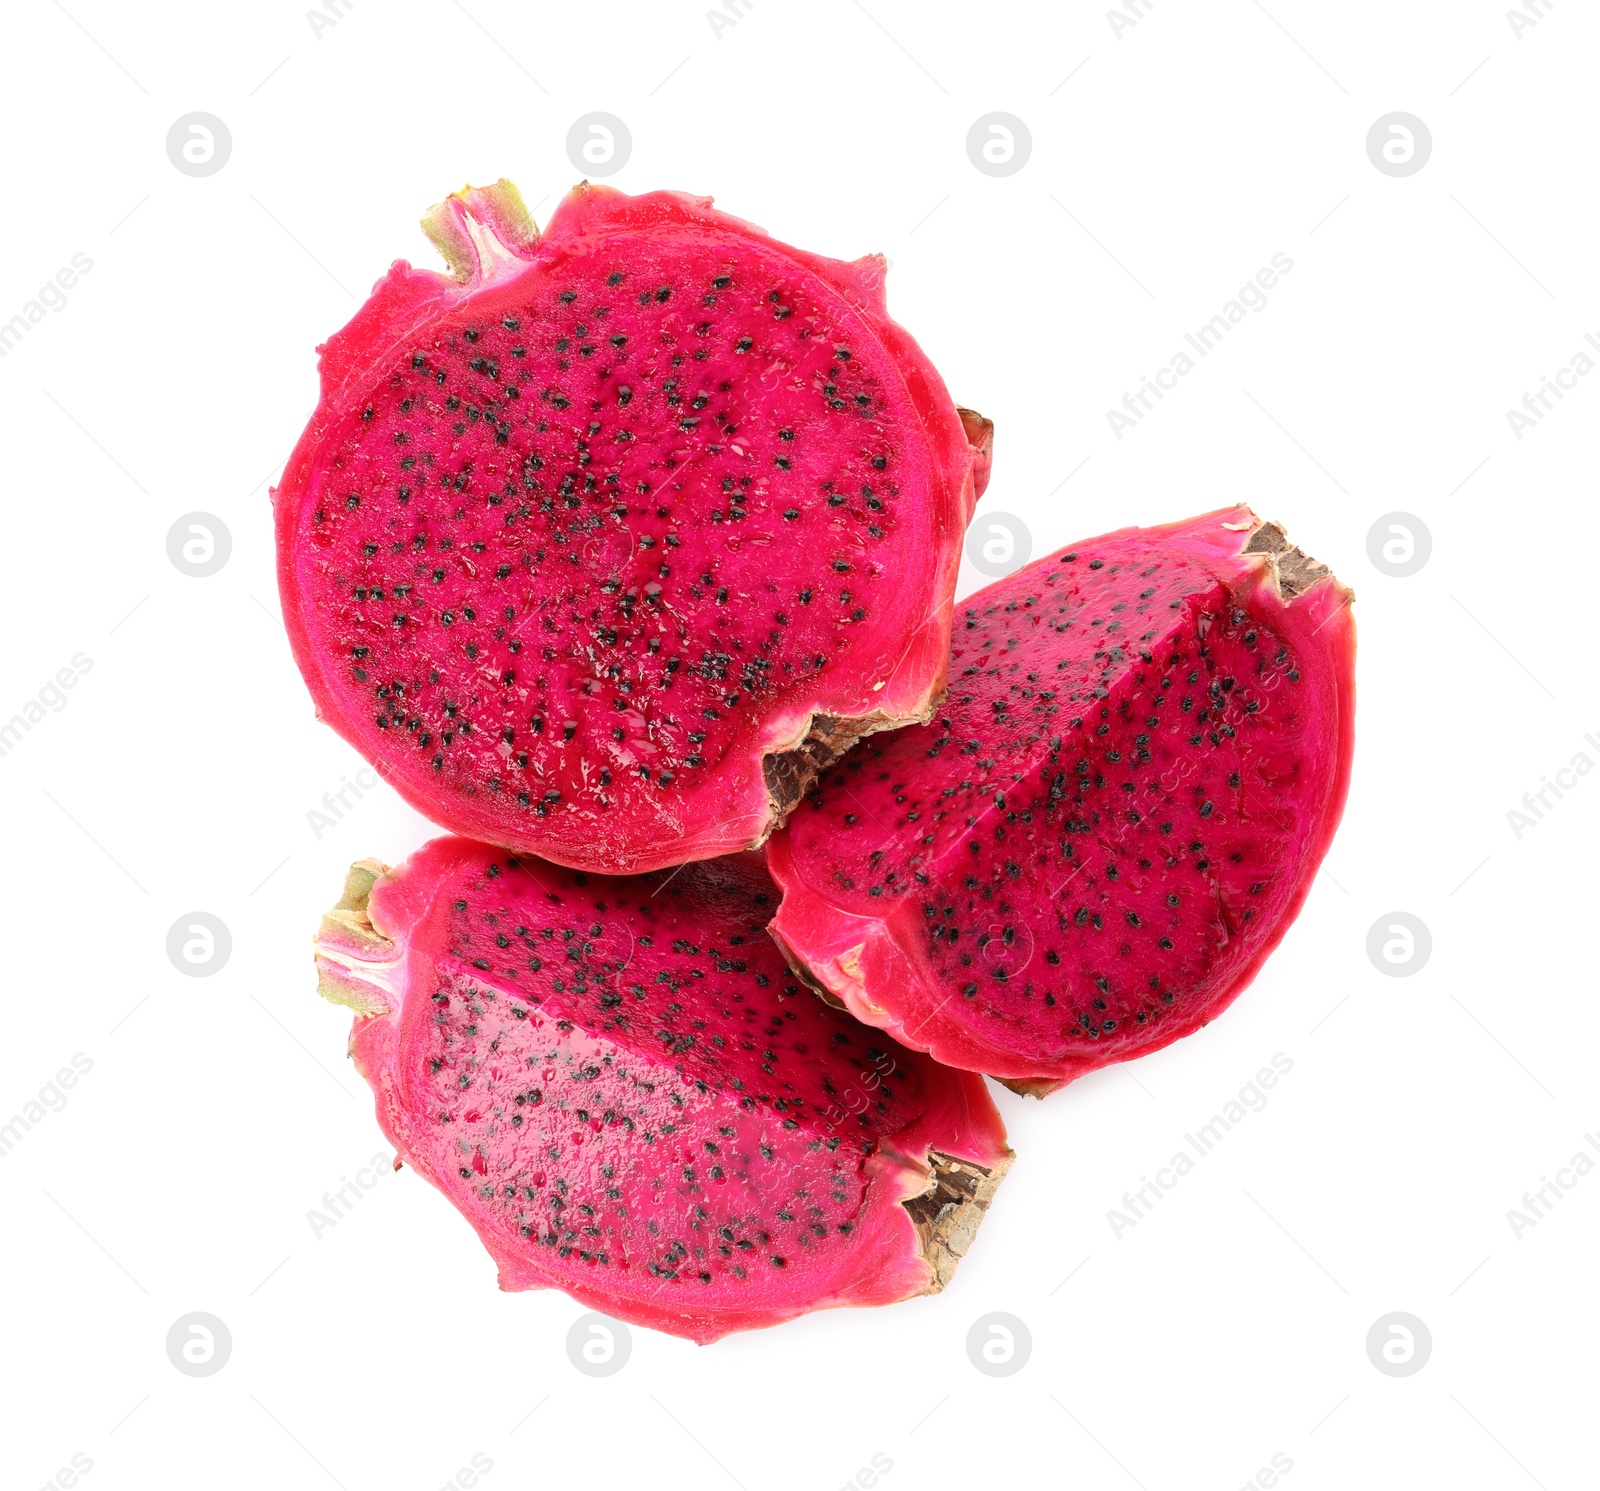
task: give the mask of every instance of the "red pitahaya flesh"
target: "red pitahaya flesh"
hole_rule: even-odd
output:
[[[392,872],[372,861],[353,866],[340,905],[325,918],[316,953],[323,995],[357,1010],[350,1054],[376,1094],[379,1123],[404,1160],[439,1188],[473,1226],[498,1265],[503,1289],[558,1288],[607,1315],[704,1342],[828,1306],[882,1304],[942,1289],[967,1248],[1011,1159],[1001,1123],[980,1077],[943,1068],[810,996],[764,931],[778,896],[757,855],[733,856],[666,875],[613,878],[571,871],[460,839],[436,839]]]
[[[985,1072],[1040,1096],[1090,1070],[1159,1049],[1210,1021],[1250,982],[1300,909],[1343,810],[1352,756],[1354,631],[1347,588],[1243,506],[1165,527],[1124,529],[1053,554],[986,588],[957,609],[948,698],[932,723],[864,743],[825,774],[766,855],[784,896],[772,930],[796,968],[864,1020],[955,1067]]]
[[[964,529],[988,470],[992,426],[954,405],[927,357],[887,315],[881,256],[845,263],[791,248],[696,197],[663,191],[633,197],[585,183],[565,198],[541,237],[510,183],[453,195],[423,221],[455,277],[395,264],[354,319],[321,350],[322,398],[275,494],[280,590],[287,629],[319,712],[420,811],[446,828],[577,868],[630,874],[758,845],[796,803],[817,769],[866,733],[928,718],[945,685],[950,609]]]

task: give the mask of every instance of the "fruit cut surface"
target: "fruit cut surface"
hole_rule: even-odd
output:
[[[826,772],[766,854],[784,897],[771,929],[798,969],[864,1020],[943,1061],[1040,1094],[1095,1068],[1157,1049],[1209,1022],[1250,982],[1300,909],[1344,807],[1353,743],[1355,637],[1348,589],[1244,507],[1161,528],[1122,530],[1066,548],[977,593],[956,611],[948,697],[930,724],[866,741]]]
[[[757,855],[734,856],[665,875],[617,878],[586,875],[459,839],[436,839],[392,872],[371,861],[353,867],[341,902],[324,920],[316,951],[323,995],[357,1010],[350,1054],[375,1093],[379,1122],[405,1162],[434,1184],[478,1231],[506,1289],[555,1287],[616,1318],[704,1341],[830,1306],[883,1304],[943,1288],[968,1246],[1011,1159],[1001,1123],[980,1077],[946,1069],[815,999],[792,974],[764,929],[778,896]],[[435,1277],[449,1277],[457,1265],[431,1257]]]
[[[953,404],[932,364],[886,313],[883,259],[838,262],[789,247],[699,198],[664,191],[633,197],[587,183],[570,193],[541,236],[504,182],[449,198],[424,221],[455,277],[396,263],[349,325],[321,349],[322,398],[275,494],[279,583],[287,629],[318,709],[413,805],[446,828],[581,869],[633,873],[758,845],[796,802],[818,768],[867,732],[926,718],[942,690],[960,541],[988,468],[992,427]]]

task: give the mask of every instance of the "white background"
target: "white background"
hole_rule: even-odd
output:
[[[301,1],[206,6],[75,0],[6,8],[0,321],[79,252],[94,268],[0,362],[6,550],[0,720],[82,652],[93,668],[0,762],[7,990],[0,1121],[81,1051],[94,1069],[0,1160],[0,1482],[32,1491],[82,1453],[88,1488],[442,1488],[480,1452],[488,1488],[550,1484],[836,1489],[885,1455],[881,1483],[1231,1491],[1283,1454],[1288,1488],[1593,1486],[1598,1176],[1517,1237],[1506,1214],[1600,1129],[1593,939],[1600,778],[1587,776],[1517,839],[1506,813],[1600,734],[1593,623],[1596,376],[1517,440],[1505,413],[1598,335],[1593,12],[1564,0],[1518,34],[1502,0],[1156,2],[1119,33],[1099,6],[755,0],[717,31],[702,0],[550,6],[359,1],[317,35]],[[315,998],[308,938],[353,857],[402,858],[429,830],[383,791],[316,838],[306,815],[360,763],[312,714],[277,618],[267,491],[315,399],[314,352],[394,256],[435,263],[415,219],[449,189],[511,176],[541,217],[578,176],[564,145],[572,121],[595,109],[627,121],[634,152],[612,185],[692,189],[812,250],[891,255],[890,302],[964,401],[997,420],[996,474],[982,508],[1021,516],[1038,553],[1104,530],[1249,501],[1355,587],[1361,640],[1356,776],[1344,824],[1302,917],[1254,987],[1203,1034],[1034,1104],[997,1091],[1019,1161],[949,1291],[878,1311],[833,1311],[703,1349],[641,1330],[622,1373],[591,1381],[563,1349],[578,1307],[557,1292],[504,1296],[467,1226],[412,1172],[384,1176],[349,1217],[315,1238],[306,1212],[382,1147],[366,1089],[343,1056],[348,1017]],[[1279,251],[1294,261],[1268,302],[1120,441],[1105,415]],[[1294,1069],[1146,1219],[1116,1238],[1106,1215],[1278,1051]],[[166,1359],[168,1326],[192,1310],[226,1321],[234,1351],[217,1376],[184,1377]],[[234,948],[216,977],[184,978],[165,955],[168,927],[196,909],[223,919]],[[194,180],[168,162],[167,129],[194,109],[225,119],[234,147],[223,171]],[[1028,1324],[1033,1355],[1016,1376],[987,1378],[967,1361],[968,1327],[998,1309]],[[1383,175],[1366,156],[1368,126],[1394,109],[1427,121],[1433,156],[1414,176]],[[198,509],[226,522],[233,556],[211,579],[181,574],[165,552],[173,520]],[[1434,951],[1414,977],[1385,978],[1366,955],[1368,928],[1396,909],[1423,919]],[[1368,1327],[1397,1309],[1427,1322],[1433,1354],[1415,1376],[1387,1377],[1367,1359]],[[1368,529],[1395,509],[1423,519],[1434,551],[1419,574],[1393,579],[1368,559]],[[1032,157],[1002,180],[970,164],[966,131],[994,109],[1026,121]]]

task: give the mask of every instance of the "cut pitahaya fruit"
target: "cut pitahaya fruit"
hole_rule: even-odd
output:
[[[817,770],[864,734],[927,718],[944,688],[950,610],[963,532],[988,471],[992,426],[954,404],[921,349],[887,316],[881,256],[843,263],[791,248],[696,197],[663,191],[634,197],[584,183],[561,203],[541,237],[509,182],[452,196],[423,221],[455,278],[396,263],[354,319],[321,350],[322,398],[275,492],[279,582],[286,627],[320,713],[420,811],[446,828],[577,868],[633,873],[758,845],[796,803]]]
[[[980,1077],[948,1070],[812,998],[763,930],[778,896],[757,855],[736,856],[653,877],[592,877],[460,839],[437,839],[392,872],[370,860],[352,867],[342,901],[324,920],[316,951],[323,995],[358,1011],[349,1050],[376,1095],[379,1123],[401,1155],[463,1212],[497,1263],[503,1289],[556,1287],[608,1315],[704,1342],[828,1306],[882,1304],[942,1289],[965,1252],[1011,1159],[1001,1122]]]
[[[1355,635],[1346,587],[1243,506],[1166,527],[1121,530],[1050,555],[976,594],[957,612],[948,697],[934,723],[863,743],[825,775],[766,853],[784,896],[771,930],[798,970],[860,1018],[953,1066],[987,1073],[1039,1095],[1098,1067],[1159,1049],[1213,1019],[1250,982],[1300,909],[1344,807],[1352,757]]]

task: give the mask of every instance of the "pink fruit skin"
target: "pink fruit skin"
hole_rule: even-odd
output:
[[[796,982],[760,928],[777,894],[756,855],[691,866],[674,876],[624,879],[576,874],[460,839],[436,839],[377,881],[366,907],[371,930],[353,938],[330,914],[317,947],[324,995],[358,1007],[349,1053],[375,1093],[379,1124],[401,1156],[463,1212],[498,1265],[502,1289],[555,1288],[612,1317],[704,1342],[829,1306],[885,1304],[939,1288],[903,1202],[928,1189],[930,1150],[1003,1174],[1010,1160],[1002,1125],[980,1078],[945,1070],[822,1005]],[[541,935],[569,919],[582,941]],[[538,948],[542,970],[527,967],[527,948]],[[436,1275],[451,1271],[452,1260],[431,1258]],[[699,958],[705,977],[682,976]],[[825,1238],[808,1224],[825,1217]]]
[[[933,723],[861,743],[765,848],[784,899],[770,930],[794,961],[863,1020],[954,1067],[984,1072],[1038,1096],[1099,1067],[1159,1049],[1212,1020],[1251,982],[1299,912],[1344,809],[1353,754],[1355,633],[1348,591],[1320,566],[1301,574],[1302,594],[1281,598],[1266,555],[1242,553],[1260,521],[1243,506],[1164,527],[1127,529],[1072,546],[982,590],[957,608],[951,696]],[[1055,668],[1077,635],[1110,649],[1108,632],[1045,633],[1103,576],[1132,575],[1123,592],[1127,644],[1153,653],[1140,707],[1117,741],[1125,758],[1113,766],[1094,743],[1098,704],[1092,667]],[[1202,694],[1171,661],[1193,636],[1200,613],[1230,621],[1207,621],[1213,658],[1238,659],[1240,680],[1209,727],[1171,706]],[[1139,795],[1115,800],[1142,809],[1139,847],[1108,811],[1087,835],[1089,807],[1050,796],[1071,788],[1078,759],[1115,788],[1132,779]],[[1226,719],[1243,765],[1239,787],[1211,781],[1187,739]],[[1001,646],[999,664],[1039,679],[1025,701],[991,676],[994,616],[1017,631],[1017,652]],[[1272,634],[1289,650],[1297,675],[1246,672]],[[944,821],[942,792],[970,782],[978,813]],[[953,929],[971,950],[980,926],[991,934],[985,949],[960,969],[948,956]],[[1239,846],[1240,866],[1190,850],[1189,837]],[[1151,607],[1179,622],[1150,618],[1135,641],[1136,593],[1148,583]],[[986,836],[1003,816],[1010,870],[998,871]],[[996,721],[995,699],[1024,710],[1028,738]],[[992,897],[980,906],[965,878],[975,872]],[[1000,927],[1015,932],[1008,951],[992,954]],[[1013,957],[1004,988],[986,978]],[[953,755],[948,746],[981,737],[980,748]],[[1141,778],[1137,749],[1155,757]],[[1135,751],[1126,742],[1133,731],[1149,732]],[[1045,744],[1055,730],[1065,737],[1058,752]],[[1063,698],[1040,693],[1063,678]],[[886,869],[900,871],[899,888],[884,883]]]
[[[989,467],[989,426],[955,405],[925,354],[887,315],[881,256],[845,263],[792,248],[702,199],[670,191],[631,196],[585,183],[560,203],[541,237],[506,184],[452,196],[425,222],[463,280],[396,262],[349,324],[321,348],[321,400],[274,493],[280,593],[286,630],[319,713],[418,810],[450,830],[579,868],[629,874],[759,845],[791,804],[773,796],[763,759],[798,747],[816,714],[876,729],[925,717],[942,690],[960,542]],[[728,265],[731,289],[679,283],[670,303],[648,294],[663,276]],[[565,283],[580,286],[570,312],[554,296]],[[580,547],[582,570],[551,568]],[[614,290],[602,271],[615,263],[627,272]],[[869,407],[843,397],[856,377]],[[748,353],[727,343],[748,325]],[[770,282],[793,303],[771,305]]]

